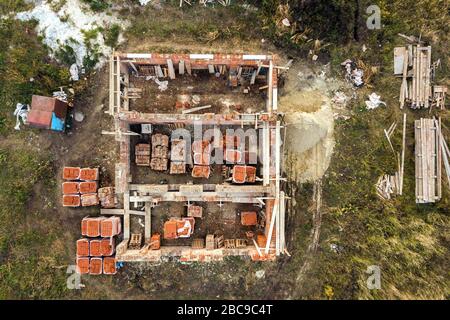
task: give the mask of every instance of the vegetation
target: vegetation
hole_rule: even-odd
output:
[[[0,218],[2,222],[0,226],[0,299],[15,298],[57,298],[65,291],[65,269],[56,269],[65,258],[64,253],[64,245],[58,238],[60,230],[58,224],[51,222],[55,220],[42,215],[39,206],[32,207],[28,205],[32,199],[40,198],[40,205],[45,206],[45,201],[51,201],[48,191],[53,189],[48,183],[53,174],[51,159],[43,157],[23,147],[8,147],[1,144],[0,149]],[[34,188],[42,183],[43,188],[38,195]]]
[[[111,25],[108,29],[106,29],[104,33],[105,44],[110,47],[113,48],[117,47],[120,33],[121,32],[121,28],[120,25],[116,24]]]
[[[102,0],[83,0],[81,1],[87,4],[88,4],[91,9],[92,10],[96,12],[103,11],[110,7],[109,6],[108,1]]]

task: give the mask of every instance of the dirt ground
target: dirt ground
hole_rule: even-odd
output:
[[[181,101],[188,100],[192,107],[211,105],[211,108],[205,109],[193,113],[229,113],[233,111],[250,113],[253,112],[263,111],[265,107],[265,90],[259,90],[259,87],[265,84],[257,82],[253,85],[246,83],[235,88],[232,88],[227,85],[227,77],[223,75],[219,77],[209,74],[207,70],[193,70],[192,76],[186,74],[181,76],[177,74],[176,79],[165,79],[168,83],[168,87],[165,91],[160,91],[157,84],[152,80],[146,80],[144,76],[130,76],[130,87],[142,88],[141,98],[131,100],[130,105],[130,110],[152,113],[181,113],[181,110],[175,107],[177,101]],[[196,104],[192,103],[192,99],[195,95],[198,100]],[[250,88],[248,93],[244,93],[245,88]]]

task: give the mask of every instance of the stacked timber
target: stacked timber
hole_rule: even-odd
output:
[[[406,101],[413,109],[426,108],[430,108],[430,101],[432,100],[431,79],[431,46],[410,45],[407,47],[396,47],[394,50],[394,74],[402,77],[402,83],[400,91],[400,106],[402,109]]]
[[[396,172],[395,175],[389,175],[385,174],[379,177],[378,182],[377,180],[376,187],[377,195],[383,199],[390,200],[392,194],[399,194],[400,192],[400,181],[398,172]]]
[[[441,136],[438,123],[433,119],[428,119],[423,118],[415,121],[415,159],[416,203],[433,203],[440,199],[442,194],[441,185],[441,162],[442,160],[440,136]]]

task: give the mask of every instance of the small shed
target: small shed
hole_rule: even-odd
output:
[[[34,127],[54,130],[55,131],[64,131],[68,107],[68,104],[65,102],[56,98],[36,95],[32,95],[31,109],[28,115],[27,121],[29,125]]]

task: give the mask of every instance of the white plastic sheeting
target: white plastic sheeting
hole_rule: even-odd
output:
[[[368,96],[369,98],[369,100],[365,101],[366,106],[368,110],[369,110],[377,108],[382,104],[382,105],[386,105],[386,103],[380,100],[380,96],[375,93],[373,93]]]
[[[20,103],[17,103],[16,108],[13,114],[16,116],[16,124],[14,128],[16,130],[20,130],[20,119],[25,124],[27,123],[27,119],[28,113],[30,109],[29,105],[24,105]]]
[[[108,15],[102,12],[92,12],[86,5],[82,5],[79,0],[68,0],[57,13],[51,9],[51,1],[46,0],[44,1],[34,1],[36,4],[34,8],[29,11],[21,12],[16,15],[17,19],[25,21],[30,20],[36,20],[38,23],[36,27],[36,31],[43,36],[43,42],[52,50],[51,57],[59,48],[63,48],[66,44],[74,50],[77,66],[83,66],[83,60],[88,54],[88,50],[85,44],[85,38],[82,31],[87,31],[96,29],[99,27],[105,27],[111,24],[116,23],[123,25],[125,24],[113,15]],[[109,55],[112,49],[105,45],[103,37],[99,31],[97,38],[92,40],[95,44],[99,46],[99,51],[104,55]],[[100,67],[107,59],[101,58],[99,64],[95,67]]]

